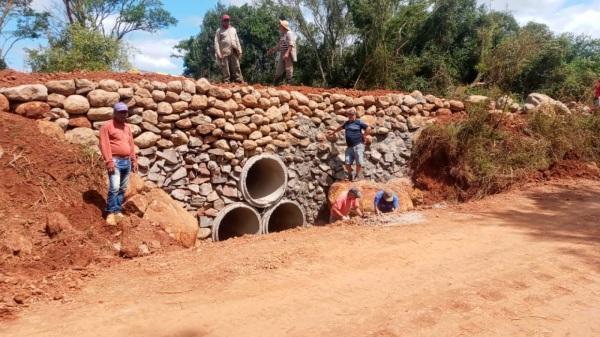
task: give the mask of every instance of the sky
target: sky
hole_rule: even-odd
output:
[[[135,32],[126,36],[125,40],[133,47],[131,62],[136,69],[144,71],[151,71],[172,74],[182,74],[182,60],[171,56],[176,52],[173,48],[178,42],[198,33],[203,16],[208,10],[215,7],[219,0],[163,0],[164,7],[179,21],[177,25],[156,33]],[[489,6],[496,10],[511,11],[521,25],[531,21],[547,24],[556,33],[569,32],[580,34],[586,34],[596,38],[600,38],[600,0],[478,0],[479,3]],[[22,41],[16,45],[6,58],[9,67],[24,71],[29,70],[24,59],[24,48],[34,48],[44,45],[45,41],[38,40],[34,41]],[[42,10],[52,9],[54,0],[34,0],[34,8]],[[253,1],[251,0],[221,0],[222,3],[238,5]]]

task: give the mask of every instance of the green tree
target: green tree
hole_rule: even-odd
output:
[[[63,0],[64,10],[66,15],[66,19],[69,25],[77,24],[82,27],[102,32],[104,37],[111,37],[120,41],[127,34],[136,31],[154,32],[176,24],[177,20],[164,8],[161,0]]]
[[[49,37],[48,43],[48,47],[37,49],[27,49],[28,59],[28,63],[31,67],[33,71],[42,72],[50,72],[84,70],[100,71],[115,70],[125,70],[129,65],[127,59],[127,55],[126,48],[117,40],[111,37],[105,37],[99,32],[85,28],[77,24],[73,24],[63,31],[61,35],[57,37]]]
[[[37,12],[31,8],[32,0],[0,0],[0,69],[6,68],[6,64],[5,60],[6,56],[17,42],[26,39],[36,39],[41,37],[43,32],[48,26],[49,13],[45,12]]]

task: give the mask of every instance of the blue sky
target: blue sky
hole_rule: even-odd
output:
[[[131,59],[132,64],[139,70],[178,74],[182,72],[181,60],[169,56],[174,52],[173,47],[179,41],[195,34],[199,31],[199,26],[206,11],[216,6],[218,0],[162,0],[165,6],[179,22],[176,26],[154,34],[140,32],[132,33],[126,37],[127,42],[134,47]],[[584,33],[600,39],[600,0],[478,0],[479,3],[487,5],[499,10],[510,10],[521,24],[531,21],[535,21],[547,24],[554,32],[565,32]],[[10,67],[20,70],[28,70],[25,62],[23,49],[36,47],[45,43],[39,41],[24,41],[16,45],[6,59]],[[39,9],[53,9],[55,0],[34,0],[35,7]],[[251,2],[251,0],[220,0],[225,4],[240,4]]]

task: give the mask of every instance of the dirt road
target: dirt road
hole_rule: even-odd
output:
[[[402,217],[413,221],[396,226],[347,226],[312,228],[267,236],[237,239],[215,244],[206,244],[196,250],[132,260],[105,271],[66,301],[37,305],[22,313],[21,318],[0,326],[0,336],[182,336],[574,336],[600,336],[600,182],[578,181],[559,183],[506,194],[448,209],[436,209]]]

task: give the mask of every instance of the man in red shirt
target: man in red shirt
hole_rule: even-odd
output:
[[[600,80],[598,80],[596,81],[595,92],[595,104],[599,109],[600,107]]]
[[[128,108],[125,103],[119,102],[114,105],[113,119],[104,124],[100,130],[100,148],[105,163],[109,178],[109,187],[107,201],[107,224],[114,226],[120,220],[124,217],[121,212],[122,206],[130,172],[137,172],[137,159],[131,129],[126,123],[126,119],[128,116]]]
[[[352,187],[349,191],[344,193],[340,194],[333,205],[331,205],[330,216],[330,222],[334,222],[340,220],[348,220],[350,212],[353,210],[361,217],[363,216],[360,206],[360,202],[361,194],[357,187]]]

